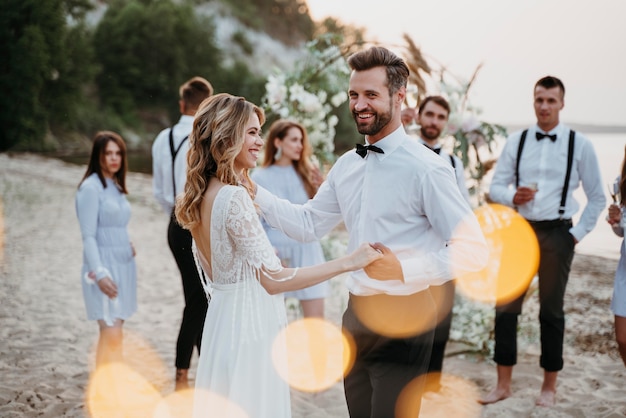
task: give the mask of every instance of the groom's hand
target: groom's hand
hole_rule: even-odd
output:
[[[394,253],[387,247],[380,243],[376,243],[371,246],[383,254],[383,257],[373,262],[364,268],[364,270],[368,276],[374,279],[383,281],[390,280],[397,280],[404,281],[401,265]]]

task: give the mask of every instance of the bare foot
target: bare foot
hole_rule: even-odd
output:
[[[511,392],[510,389],[502,389],[497,387],[484,397],[478,400],[479,403],[485,405],[495,403],[499,401],[503,400],[511,396]]]
[[[539,396],[536,400],[536,402],[535,402],[537,406],[547,407],[551,407],[555,405],[555,402],[556,392],[551,390],[542,390]]]

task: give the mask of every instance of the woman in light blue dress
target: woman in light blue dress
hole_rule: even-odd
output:
[[[314,196],[323,179],[318,168],[311,163],[312,150],[304,127],[298,123],[288,120],[277,120],[271,126],[266,141],[262,167],[255,169],[252,175],[254,181],[278,197],[286,199],[293,203],[302,204]],[[305,243],[298,242],[263,222],[263,226],[272,244],[285,267],[299,267],[310,266],[323,263],[325,259],[321,245],[318,241]],[[300,301],[304,317],[324,317],[324,299],[328,294],[329,285],[327,281],[314,286],[294,292],[285,293],[286,298],[292,297]]]
[[[82,288],[88,319],[98,321],[100,333],[96,357],[96,366],[122,359],[122,325],[136,310],[136,279],[135,252],[128,235],[127,228],[131,212],[126,196],[125,176],[127,169],[126,149],[124,141],[117,133],[102,130],[95,135],[91,154],[87,169],[77,191],[75,202],[83,243]]]
[[[622,240],[620,253],[620,257],[614,279],[614,290],[611,305],[611,309],[614,314],[615,322],[615,332],[620,354],[625,365],[626,365],[626,241]],[[624,237],[624,231],[626,227],[626,154],[622,165],[621,176],[617,178],[615,182],[617,190],[613,191],[613,197],[614,203],[609,206],[608,215],[607,220],[612,227],[614,233],[620,237]]]

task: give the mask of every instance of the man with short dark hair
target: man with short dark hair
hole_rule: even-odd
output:
[[[448,102],[443,96],[432,95],[426,97],[419,105],[416,117],[416,121],[419,126],[418,141],[444,159],[454,171],[456,180],[459,190],[467,202],[471,207],[469,194],[465,182],[465,173],[463,162],[456,156],[443,151],[440,141],[441,135],[445,130],[450,114],[450,107]],[[428,369],[429,374],[426,384],[426,391],[439,391],[441,387],[441,377],[444,356],[452,321],[452,312],[455,296],[455,281],[451,280],[439,286],[431,286],[430,290],[437,307],[437,324],[434,335],[433,347]]]
[[[541,347],[540,365],[544,370],[543,386],[535,404],[541,406],[553,406],[555,402],[557,374],[563,367],[563,343],[565,322],[563,305],[566,287],[576,244],[593,229],[605,205],[605,201],[598,161],[591,142],[584,136],[561,123],[559,115],[564,106],[564,85],[557,77],[545,76],[534,85],[534,107],[537,123],[525,130],[513,133],[508,139],[498,160],[489,193],[494,202],[517,208],[519,214],[529,221],[537,237],[540,250],[540,260],[538,272],[539,284]],[[497,386],[479,402],[485,404],[493,403],[511,397],[512,370],[517,360],[517,323],[525,295],[521,294],[515,301],[496,307],[494,360],[497,364]],[[573,226],[572,219],[580,207],[572,194],[581,184],[588,201],[577,224]]]
[[[446,99],[441,96],[435,95],[433,96],[427,96],[419,105],[416,117],[416,121],[419,126],[419,135],[418,140],[423,144],[449,162],[455,173],[455,177],[460,191],[467,202],[471,205],[469,193],[466,184],[464,165],[460,158],[443,150],[440,141],[442,133],[444,132],[450,115],[450,106]]]
[[[185,307],[177,341],[175,367],[176,365],[176,390],[188,388],[188,371],[194,347],[200,350],[204,320],[208,306],[207,299],[192,254],[192,238],[189,231],[180,227],[173,214],[176,195],[183,192],[186,179],[186,156],[189,145],[188,137],[192,130],[194,116],[199,105],[207,98],[213,94],[213,86],[203,77],[193,77],[179,87],[179,107],[181,116],[177,124],[160,132],[152,145],[153,169],[153,194],[163,209],[170,217],[168,229],[168,244],[180,271],[185,301]]]

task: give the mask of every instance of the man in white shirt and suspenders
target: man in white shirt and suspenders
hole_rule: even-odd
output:
[[[191,248],[192,240],[190,232],[182,228],[176,221],[173,214],[176,196],[183,191],[186,179],[186,156],[189,145],[188,137],[191,132],[195,113],[200,103],[213,94],[213,86],[203,77],[194,77],[182,85],[179,90],[179,105],[181,116],[177,124],[160,132],[152,145],[153,169],[153,194],[165,212],[170,218],[168,229],[168,244],[176,262],[181,275],[185,301],[185,307],[177,341],[175,367],[176,365],[176,390],[188,388],[188,370],[195,345],[200,350],[204,320],[208,306],[208,302],[196,268]]]
[[[536,234],[540,246],[539,286],[541,345],[540,365],[544,370],[543,384],[536,404],[540,406],[553,406],[555,402],[557,376],[563,365],[564,312],[563,308],[564,296],[576,244],[593,229],[606,202],[597,158],[590,140],[560,122],[559,114],[564,105],[565,86],[557,77],[547,76],[536,82],[534,89],[534,109],[538,123],[521,132],[516,132],[509,137],[498,161],[490,189],[490,197],[492,201],[514,207],[529,222]],[[497,386],[479,402],[486,404],[493,403],[511,397],[512,370],[517,358],[517,345],[516,341],[517,323],[525,295],[521,294],[515,301],[496,307],[494,360],[497,364]],[[581,184],[588,200],[578,223],[573,226],[572,217],[580,209],[572,194]]]

